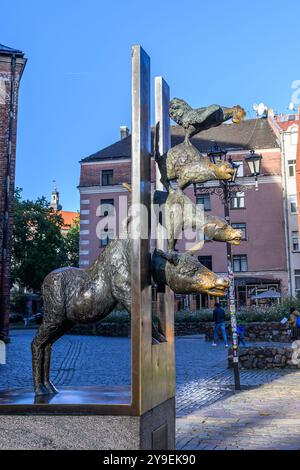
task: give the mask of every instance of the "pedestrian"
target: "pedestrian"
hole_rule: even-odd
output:
[[[218,332],[221,331],[223,338],[225,347],[227,348],[228,347],[226,331],[225,326],[225,312],[223,308],[221,307],[219,303],[215,303],[215,307],[213,311],[213,320],[215,323],[213,335],[213,341],[212,346],[216,346],[217,344],[218,336]]]
[[[297,310],[295,306],[291,306],[290,309],[289,322],[291,326],[292,330],[292,340],[298,339],[300,330],[300,314],[298,310]]]
[[[240,325],[237,326],[238,343],[239,345],[246,346],[245,339],[245,327]]]

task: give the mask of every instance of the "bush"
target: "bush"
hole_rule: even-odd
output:
[[[175,321],[178,322],[208,322],[212,321],[213,310],[211,309],[192,310],[190,309],[184,309],[176,312],[175,317]]]
[[[300,299],[290,298],[283,298],[281,303],[270,306],[260,306],[242,307],[237,310],[237,320],[239,323],[258,322],[279,322],[284,316],[289,317],[290,306],[295,306],[300,312]],[[208,322],[212,321],[213,313],[213,309],[209,309],[193,310],[187,309],[178,311],[175,315],[175,321],[182,322]],[[229,312],[225,308],[226,314],[226,319],[230,320]]]
[[[284,298],[280,304],[275,304],[272,306],[259,306],[243,307],[237,310],[237,317],[238,323],[261,322],[278,322],[285,316],[289,315],[290,306],[295,306],[300,312],[300,300],[293,298]],[[206,309],[196,310],[186,309],[177,311],[175,315],[175,322],[211,322],[213,315],[213,309]],[[131,320],[126,310],[116,310],[102,320],[103,322],[116,323],[127,323]],[[226,314],[226,320],[230,320],[229,312],[225,308]],[[153,317],[155,322],[155,314]]]

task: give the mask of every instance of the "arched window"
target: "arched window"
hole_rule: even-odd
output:
[[[298,126],[295,126],[295,125],[291,127],[287,130],[290,132],[290,141],[291,145],[297,145],[298,137]]]

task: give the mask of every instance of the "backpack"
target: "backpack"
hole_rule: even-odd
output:
[[[300,316],[297,316],[296,319],[296,327],[299,328],[300,328]]]

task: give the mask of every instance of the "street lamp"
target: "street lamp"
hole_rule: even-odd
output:
[[[240,165],[233,162],[231,156],[230,158],[229,156],[228,161],[231,165],[233,167],[234,173],[230,180],[228,181],[234,184],[235,183],[238,171]]]
[[[210,188],[206,188],[202,186],[202,190],[195,184],[195,194],[197,194],[198,187],[202,193],[216,194],[220,198],[224,205],[224,213],[227,223],[230,224],[230,210],[231,192],[242,191],[249,189],[249,187],[235,184],[238,171],[240,164],[233,162],[230,156],[227,159],[227,151],[215,144],[213,148],[207,154],[213,164],[221,161],[230,163],[234,171],[234,173],[231,179],[226,181],[220,181],[218,186]],[[237,323],[236,318],[235,291],[234,286],[234,273],[232,265],[232,254],[231,243],[226,243],[227,253],[227,262],[228,276],[230,281],[229,296],[229,307],[231,324],[232,336],[233,364],[235,388],[237,390],[241,390],[240,381],[238,349]],[[252,177],[253,175],[255,178],[255,189],[258,190],[258,184],[257,177],[260,173],[260,170],[262,155],[255,153],[253,149],[252,149],[249,156],[244,158],[247,163]]]
[[[233,364],[235,388],[237,390],[241,390],[240,380],[238,346],[237,324],[235,299],[234,280],[234,274],[232,266],[232,252],[230,243],[226,243],[227,253],[227,265],[228,277],[230,281],[229,296],[229,308],[231,325],[232,337]],[[239,165],[234,163],[230,156],[227,161],[227,151],[223,150],[216,144],[213,149],[206,154],[214,164],[218,160],[223,162],[228,161],[234,169],[234,173],[230,181],[220,181],[221,191],[222,189],[221,197],[224,203],[224,213],[227,223],[230,224],[230,213],[229,209],[230,199],[230,183],[235,183]]]
[[[234,169],[234,173],[232,177],[229,181],[229,182],[233,183],[235,182],[239,166],[239,165],[233,162],[231,156],[230,156],[227,161],[227,151],[223,149],[216,144],[215,144],[213,148],[210,152],[207,153],[207,155],[210,159],[212,163],[216,164],[217,161],[221,161],[225,162],[228,161]]]
[[[256,152],[252,149],[251,148],[250,155],[244,158],[247,163],[250,171],[251,176],[255,176],[255,189],[257,192],[258,188],[258,182],[257,177],[260,173],[262,155],[260,154],[254,153]]]
[[[215,162],[219,160],[223,161],[226,161],[227,150],[224,150],[216,144],[215,144],[211,151],[207,153],[207,155],[213,163],[217,163]]]

